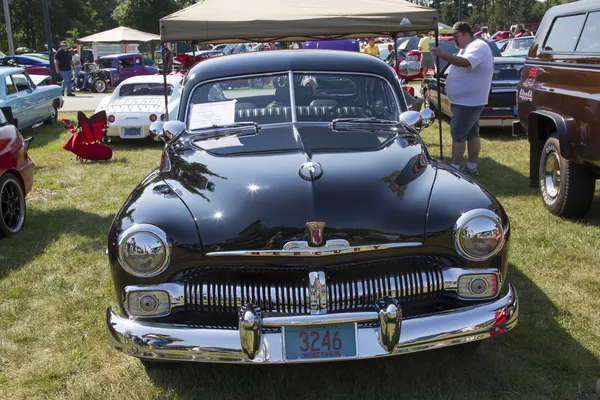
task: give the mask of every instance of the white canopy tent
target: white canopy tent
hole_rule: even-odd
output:
[[[187,40],[202,43],[228,43],[250,41],[254,42],[319,40],[404,35],[427,31],[435,31],[438,27],[438,10],[416,5],[404,0],[330,0],[306,0],[299,2],[295,0],[254,0],[250,6],[246,0],[205,0],[160,19],[160,32],[163,41]]]
[[[98,33],[78,39],[77,43],[144,43],[152,41],[161,41],[161,36],[136,30],[126,27],[121,26],[113,29]]]
[[[137,52],[139,44],[151,42],[159,42],[161,36],[136,30],[126,27],[121,26],[113,29],[97,33],[77,40],[78,44],[91,44],[95,58],[111,54],[120,53]]]

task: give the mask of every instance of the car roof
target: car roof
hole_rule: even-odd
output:
[[[390,80],[394,80],[393,70],[384,62],[380,59],[363,53],[347,51],[331,50],[315,50],[302,49],[298,50],[285,50],[245,53],[211,58],[199,63],[188,72],[188,80],[198,82],[232,76],[246,75],[284,71],[314,71],[339,72],[372,73],[386,77]]]
[[[99,58],[99,59],[118,58],[125,57],[142,56],[142,54],[140,53],[118,53],[120,54],[115,54],[107,55],[100,57]]]
[[[163,75],[143,75],[139,76],[136,76],[128,78],[122,82],[119,86],[126,84],[143,83],[163,83],[164,81]],[[167,75],[167,83],[174,85],[181,81],[183,77],[179,75]]]
[[[14,73],[21,73],[25,71],[23,68],[13,67],[0,67],[0,75],[3,76],[8,75]]]

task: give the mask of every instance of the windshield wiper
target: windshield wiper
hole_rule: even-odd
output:
[[[335,129],[337,128],[354,129],[363,129],[371,127],[371,128],[380,129],[383,127],[388,128],[399,126],[402,122],[397,121],[382,119],[372,117],[370,118],[340,118],[334,119],[331,123],[331,127]]]
[[[201,128],[201,133],[199,129],[193,132],[202,136],[196,140],[202,140],[207,139],[218,138],[235,135],[240,136],[254,135],[260,131],[261,127],[257,122],[238,122],[233,124],[221,125],[214,125],[210,127]],[[204,134],[207,132],[215,132],[211,134]]]

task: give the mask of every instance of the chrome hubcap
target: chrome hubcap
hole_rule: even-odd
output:
[[[24,200],[21,194],[21,190],[19,184],[13,180],[9,180],[5,182],[0,193],[0,210],[3,222],[9,231],[14,232],[19,231],[23,224],[25,212],[25,207]]]
[[[558,154],[555,152],[551,152],[548,156],[546,161],[544,178],[546,190],[547,194],[553,199],[558,196],[559,192],[561,177],[560,162]]]

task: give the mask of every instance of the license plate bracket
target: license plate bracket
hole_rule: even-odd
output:
[[[141,137],[142,135],[142,128],[140,127],[127,127],[123,128],[123,136],[128,137]]]
[[[283,327],[284,355],[284,360],[295,361],[308,361],[356,358],[358,354],[357,345],[357,328],[356,323],[341,323],[339,324],[320,325],[289,327]]]

